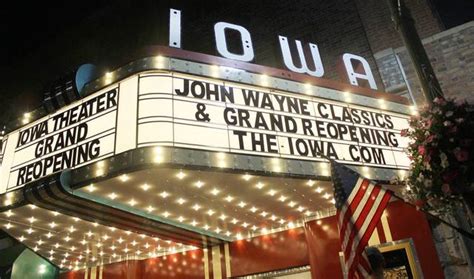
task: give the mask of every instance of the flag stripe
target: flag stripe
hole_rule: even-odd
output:
[[[361,177],[360,176],[354,188],[351,192],[348,198],[348,200],[347,204],[351,204],[355,197],[358,192],[359,189],[361,185],[368,182],[367,180]]]
[[[354,257],[356,253],[352,253],[356,248],[359,241],[361,239],[365,232],[364,224],[368,221],[367,217],[371,214],[374,209],[377,209],[373,205],[377,200],[372,198],[378,194],[381,188],[371,186],[372,190],[369,194],[365,195],[368,197],[367,202],[363,206],[363,210],[352,227],[356,227],[352,230],[351,229],[350,235],[346,244],[345,245],[346,253],[348,265],[350,267]]]
[[[362,177],[348,168],[333,161],[332,160],[333,180],[335,197],[337,201],[336,205],[337,211],[336,216],[338,225],[342,251],[344,256],[344,261],[348,274],[348,278],[366,278],[371,272],[371,267],[365,251],[365,249],[371,236],[380,220],[382,214],[387,205],[390,200],[392,193],[375,184],[369,180]]]
[[[368,260],[365,253],[362,254],[365,256],[365,257],[361,257],[359,262],[359,266],[360,264],[368,273],[371,269],[371,268]]]
[[[384,210],[390,199],[390,194],[386,192],[382,195],[381,196],[380,194],[381,198],[380,204],[377,209],[373,216],[372,216],[370,224],[367,227],[365,235],[362,238],[358,247],[358,250],[364,249],[371,235],[380,219],[381,215],[382,215]]]
[[[366,216],[366,213],[370,211],[370,206],[372,206],[373,202],[370,198],[374,190],[378,192],[378,188],[374,188],[374,185],[371,183],[369,183],[362,199],[357,206],[357,208],[353,214],[350,218],[349,227],[350,228],[346,229],[343,245],[346,248],[353,237],[351,233],[354,232],[353,227],[359,228],[363,221]],[[353,226],[350,225],[353,224]]]
[[[350,218],[351,215],[357,207],[365,192],[368,184],[368,181],[364,179],[360,178],[357,183],[355,188],[353,189],[351,193],[352,199],[350,197],[350,201],[341,208],[341,214],[339,218],[340,231],[345,233],[345,225],[347,220],[346,219]],[[346,205],[349,204],[349,207]],[[343,239],[342,236],[341,239]]]
[[[368,181],[364,180],[366,179],[359,178],[356,185],[352,191],[347,202],[346,202],[341,210],[342,215],[341,217],[346,215],[346,213],[347,209],[348,209],[347,205],[357,204],[362,196],[364,191],[363,188],[367,186],[368,185]],[[342,223],[343,219],[342,220],[341,218],[340,223]],[[354,206],[350,207],[349,208],[354,208],[352,207]]]
[[[345,217],[343,222],[340,226],[340,232],[344,234],[340,236],[343,243],[343,247],[346,247],[348,239],[354,223],[357,219],[361,210],[362,210],[363,206],[368,198],[367,191],[371,191],[369,182],[368,180],[364,180],[356,196],[346,213],[346,217]]]
[[[361,265],[360,264],[358,268],[361,274],[362,278],[368,278],[369,276],[367,269],[366,269]]]
[[[372,222],[367,230],[367,232],[371,231],[372,233],[377,224],[380,220],[380,218],[383,213],[384,209],[388,203],[391,197],[391,193],[385,193],[383,196],[381,203],[380,203],[382,207],[378,208],[382,210],[377,210],[376,214],[372,217],[373,222]],[[364,251],[371,234],[371,233],[367,233],[361,240],[355,252],[354,255],[359,255],[363,253],[365,255]],[[362,265],[363,262],[365,262],[363,265],[370,267],[370,264],[366,260],[362,258],[363,259],[359,259],[359,265]],[[356,262],[355,259],[352,263],[353,264],[352,266],[356,266]],[[351,262],[350,264],[349,262],[347,266],[351,266]]]
[[[357,264],[354,260],[355,255],[357,255],[361,253],[369,241],[370,236],[374,231],[375,227],[380,220],[382,214],[390,199],[390,194],[383,189],[379,195],[378,194],[377,201],[377,205],[372,208],[371,212],[366,221],[360,231],[363,235],[358,243],[352,247],[356,249],[355,250],[352,256],[352,259],[349,259],[349,267],[352,263]]]
[[[367,227],[372,219],[372,215],[373,216],[377,210],[379,204],[382,199],[383,195],[379,195],[380,191],[380,187],[373,187],[373,184],[371,183],[373,189],[369,195],[369,198],[367,202],[364,206],[363,212],[361,214],[360,218],[358,218],[355,224],[356,230],[353,230],[347,246],[351,248],[349,249],[351,256],[348,261],[349,267],[355,254],[355,249],[360,240],[364,235],[366,231]]]

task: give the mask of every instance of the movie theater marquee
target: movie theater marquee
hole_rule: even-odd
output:
[[[400,131],[408,127],[408,115],[366,107],[362,97],[346,104],[330,94],[340,95],[344,93],[333,89],[326,97],[333,100],[324,99],[311,95],[300,94],[272,89],[265,84],[253,85],[252,78],[246,80],[238,79],[239,83],[215,78],[205,78],[202,69],[210,66],[186,60],[172,61],[187,65],[179,71],[160,66],[149,68],[147,72],[121,76],[122,81],[112,84],[106,80],[98,88],[107,87],[84,98],[48,116],[28,124],[4,137],[2,141],[0,156],[0,194],[62,170],[76,168],[129,150],[147,146],[168,146],[234,153],[317,161],[327,157],[349,164],[399,169],[408,169],[409,161],[404,151],[408,142],[400,136]],[[246,62],[253,61],[254,55],[251,34],[245,27],[225,22],[217,22],[214,26],[216,49],[221,56],[229,59]],[[298,54],[294,57],[290,50],[290,39],[279,34],[278,39],[284,64],[292,72],[321,78],[325,73],[317,44],[307,43],[311,54],[305,58],[302,41],[294,40]],[[368,62],[362,57],[345,52],[342,57],[348,80],[352,85],[357,86],[359,80],[366,81],[371,89],[377,88]],[[181,11],[170,8],[169,35],[169,47],[181,49]],[[233,53],[227,46],[227,34],[230,29],[239,33],[243,53]],[[193,65],[200,69],[192,75],[180,74],[184,72],[189,73]],[[299,88],[305,85],[293,81]],[[354,62],[360,68],[356,72]]]
[[[98,159],[107,157],[114,154],[114,147],[116,124],[118,93],[117,87],[113,87],[90,96],[73,105],[65,107],[53,114],[30,124],[8,135],[6,142],[4,158],[0,175],[2,183],[8,181],[8,188],[19,186],[59,171],[84,165]]]
[[[12,189],[67,168],[76,168],[130,149],[154,145],[181,147],[205,150],[307,160],[321,160],[320,154],[348,164],[375,166],[398,169],[407,169],[409,161],[403,150],[408,143],[400,135],[400,131],[408,126],[408,116],[380,110],[298,94],[190,75],[158,72],[134,76],[91,95],[78,102],[9,134],[3,148],[4,156],[1,172],[1,189]],[[131,132],[117,133],[117,129]]]

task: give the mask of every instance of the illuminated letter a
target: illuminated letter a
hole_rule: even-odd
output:
[[[344,64],[349,80],[352,85],[359,86],[358,79],[362,79],[368,81],[370,88],[376,90],[377,88],[376,83],[368,62],[363,57],[348,53],[344,53],[343,56],[343,60]],[[362,67],[364,73],[359,73],[354,70],[353,62],[359,63]]]

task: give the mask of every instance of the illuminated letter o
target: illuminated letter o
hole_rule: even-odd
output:
[[[226,58],[248,62],[254,60],[254,54],[253,47],[250,34],[248,30],[241,26],[229,23],[223,22],[217,22],[214,27],[216,43],[217,49],[220,55]],[[240,33],[241,41],[243,52],[242,54],[231,53],[228,49],[225,33],[225,29],[231,29],[236,31]]]

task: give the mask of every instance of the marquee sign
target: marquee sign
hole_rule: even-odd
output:
[[[114,154],[114,146],[118,96],[117,86],[97,93],[82,100],[77,104],[66,107],[51,115],[30,124],[8,135],[5,144],[5,153],[0,174],[2,184],[7,183],[8,188],[20,186],[65,169],[79,167],[108,156]],[[9,164],[9,169],[4,165]]]
[[[396,168],[408,168],[409,162],[403,150],[406,146],[406,142],[400,135],[400,131],[408,126],[408,116],[301,95],[297,95],[258,87],[177,74],[171,75],[156,74],[140,77],[138,145],[172,144],[174,146],[220,151],[306,160],[321,160],[321,154],[345,163],[352,164]]]
[[[3,160],[0,175],[0,192],[11,190],[61,170],[80,167],[127,150],[148,146],[167,146],[292,159],[318,161],[323,160],[321,155],[349,164],[399,169],[408,169],[409,161],[404,152],[408,142],[400,136],[400,131],[408,127],[408,115],[365,107],[360,105],[324,99],[310,95],[298,94],[256,86],[193,75],[160,71],[133,75],[62,109],[53,114],[29,124],[6,136],[2,149]]]

